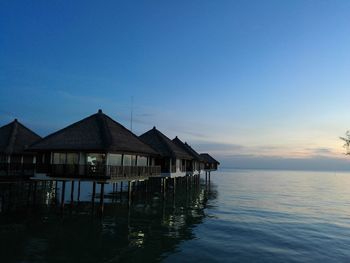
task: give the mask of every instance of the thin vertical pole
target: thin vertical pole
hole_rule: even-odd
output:
[[[80,196],[81,186],[81,182],[79,179],[78,184],[78,196],[77,199],[79,203],[80,200]]]
[[[73,204],[74,198],[74,185],[75,183],[73,179],[71,182],[71,204]]]
[[[66,182],[64,181],[62,181],[62,186],[61,201],[61,206],[62,210],[64,208],[65,194],[65,188]]]
[[[93,182],[92,197],[92,204],[94,205],[95,200],[96,188],[96,182]]]
[[[100,209],[101,215],[103,214],[104,206],[104,183],[101,183],[100,194]]]
[[[129,207],[131,204],[131,200],[132,202],[131,198],[132,200],[132,181],[128,181],[128,201]]]
[[[35,181],[34,184],[33,199],[33,203],[35,204],[36,203],[36,199],[37,187],[37,181]],[[11,194],[11,191],[10,192]]]
[[[123,181],[121,181],[120,184],[120,203],[122,201],[122,197],[123,185]]]

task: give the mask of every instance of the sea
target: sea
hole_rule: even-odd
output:
[[[77,185],[72,197],[70,185],[65,186],[66,197],[62,207],[62,186],[58,185],[58,191],[53,192],[52,184],[33,187],[23,184],[8,185],[0,183],[0,262],[254,262],[350,262],[350,173],[337,172],[283,171],[223,169],[211,173],[210,183],[203,175],[200,184],[187,187],[183,184],[177,185],[175,192],[171,187],[165,195],[156,191],[146,194],[134,193],[130,203],[126,195],[118,194],[119,186],[105,185],[103,206],[98,196],[92,201],[92,184],[87,182],[82,183],[79,199],[76,192]],[[95,191],[99,193],[99,186]]]

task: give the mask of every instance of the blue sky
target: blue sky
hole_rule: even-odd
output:
[[[11,1],[0,1],[0,125],[4,124],[16,117],[41,135],[45,135],[93,113],[99,108],[126,126],[130,126],[131,96],[134,104],[134,132],[139,135],[155,125],[171,138],[177,135],[201,151],[210,151],[227,166],[246,167],[264,166],[273,168],[278,160],[292,160],[292,167],[306,167],[305,162],[317,166],[317,162],[330,164],[341,162],[345,168],[350,163],[343,155],[342,143],[338,139],[350,126],[348,99],[350,95],[350,1],[127,1]]]

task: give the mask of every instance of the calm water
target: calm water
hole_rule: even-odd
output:
[[[87,183],[82,186],[81,202],[67,200],[63,213],[54,202],[54,194],[37,189],[36,205],[26,202],[28,196],[23,189],[11,189],[12,201],[11,207],[6,203],[2,204],[0,216],[0,262],[187,262],[350,262],[350,174],[343,173],[315,172],[225,170],[213,174],[210,188],[202,182],[201,187],[185,191],[178,186],[176,195],[169,193],[164,202],[159,193],[147,197],[135,196],[132,205],[128,207],[127,200],[110,194],[111,186],[106,187],[104,214],[101,218],[97,214],[98,200],[92,208],[91,201],[91,185]],[[8,192],[4,198],[9,198]]]

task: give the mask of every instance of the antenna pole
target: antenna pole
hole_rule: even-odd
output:
[[[133,126],[133,96],[131,96],[131,108],[130,123],[130,129],[132,132]]]

